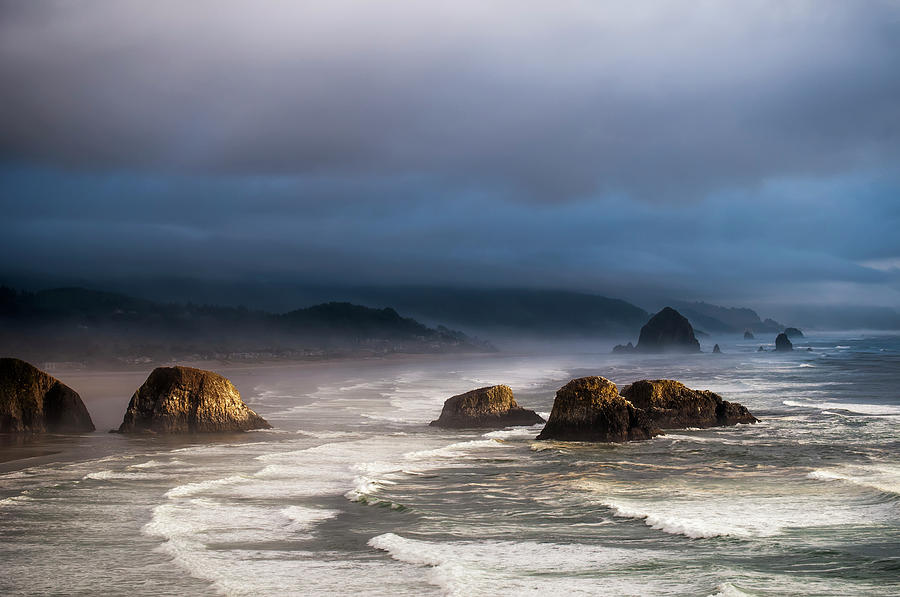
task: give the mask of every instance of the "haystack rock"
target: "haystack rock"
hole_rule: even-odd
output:
[[[700,345],[694,334],[694,331],[689,321],[677,311],[670,307],[666,307],[651,318],[641,329],[638,343],[636,349],[641,352],[700,352]]]
[[[784,332],[789,338],[803,338],[804,336],[803,332],[799,329],[794,327],[787,327]]]
[[[450,398],[445,401],[439,420],[431,421],[431,426],[450,428],[500,428],[510,426],[529,426],[543,423],[544,419],[538,415],[535,411],[521,408],[516,402],[511,388],[504,384],[476,389]]]
[[[786,333],[781,333],[776,337],[775,344],[775,352],[788,352],[793,350],[793,345]]]
[[[0,433],[71,433],[90,432],[95,430],[92,420],[80,396],[73,390],[53,377],[24,361],[13,358],[0,358]]]
[[[755,339],[755,337],[751,330],[746,330],[744,333],[743,337],[745,340],[754,339]]]
[[[619,395],[617,385],[601,376],[574,379],[557,391],[549,420],[537,439],[546,440],[609,442],[621,442],[648,439],[660,434],[644,412]]]
[[[709,427],[734,425],[740,423],[754,423],[758,420],[742,405],[725,401],[718,395],[709,391],[694,390],[677,381],[676,380],[643,380],[635,382],[623,389],[622,394],[631,404],[645,412],[652,425],[661,429],[675,429],[691,427],[705,428]]]
[[[187,433],[232,432],[271,428],[271,426],[244,403],[238,391],[228,379],[213,372],[186,367],[177,366],[156,368],[132,397],[122,423],[118,430],[122,433]]]

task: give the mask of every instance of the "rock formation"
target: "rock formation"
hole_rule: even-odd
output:
[[[659,433],[650,422],[646,414],[620,395],[617,386],[612,382],[602,377],[595,376],[574,379],[557,391],[549,420],[537,439],[550,440],[606,442],[620,442],[647,439],[651,438]]]
[[[765,349],[761,344],[757,350],[757,352],[765,352]]]
[[[694,390],[677,381],[671,380],[640,380],[623,389],[622,396],[629,400],[635,407],[644,411],[653,426],[662,429],[674,429],[690,427],[705,428],[715,426],[724,426],[742,423],[754,423],[758,420],[742,405],[725,401],[718,395],[709,391]]]
[[[234,432],[270,428],[266,421],[246,406],[237,390],[229,380],[215,373],[193,368],[176,366],[156,368],[132,397],[122,423],[118,431],[122,433],[148,432],[155,433],[179,433]]]
[[[627,345],[616,345],[613,349],[613,353],[629,353],[636,352],[635,348],[631,342],[628,342]]]
[[[797,328],[793,327],[789,327],[784,330],[784,333],[790,338],[803,338],[804,336],[801,330]]]
[[[720,354],[721,352],[720,348],[718,344],[715,344],[712,352],[715,354]]]
[[[749,330],[745,330],[743,337],[745,340],[754,339],[755,339],[755,337],[751,330],[747,329]]]
[[[523,409],[517,403],[510,387],[504,384],[476,389],[450,398],[445,401],[439,420],[432,421],[430,425],[445,428],[472,428],[477,427],[500,428],[510,426],[528,426],[543,423],[544,419],[532,410]]]
[[[0,433],[39,433],[43,432],[58,433],[77,433],[94,431],[95,427],[87,410],[79,395],[73,390],[53,377],[24,361],[13,358],[0,358]]]
[[[700,352],[700,345],[694,334],[693,329],[688,319],[670,307],[665,307],[648,321],[641,329],[637,349],[641,352]]]
[[[781,333],[776,337],[775,344],[775,352],[788,352],[793,350],[793,345],[786,333]]]

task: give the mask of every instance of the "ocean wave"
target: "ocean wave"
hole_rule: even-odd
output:
[[[519,427],[511,429],[507,429],[488,432],[483,434],[482,437],[489,439],[501,440],[522,439],[534,439],[536,435],[540,430],[543,424],[533,426],[525,427]]]
[[[729,582],[725,582],[716,587],[716,593],[710,595],[709,597],[748,597],[752,594],[742,591]]]
[[[106,470],[85,474],[82,479],[89,480],[161,480],[169,477],[166,475],[156,473],[134,472],[129,472]]]
[[[13,496],[2,499],[0,499],[0,506],[11,506],[20,505],[36,500],[28,495],[21,494],[19,495]]]
[[[792,400],[783,400],[782,405],[793,407],[810,408],[821,410],[843,410],[860,414],[880,416],[896,416],[900,415],[900,406],[896,405],[880,404],[856,403],[820,402],[803,402]]]
[[[597,595],[597,579],[586,575],[597,573],[598,569],[608,571],[661,557],[659,553],[651,550],[617,548],[586,544],[545,543],[528,541],[429,541],[410,539],[391,532],[370,538],[368,545],[389,554],[392,559],[412,565],[428,568],[427,579],[429,583],[441,588],[446,595],[460,596],[505,594],[516,595],[544,595],[548,594]],[[630,574],[626,578],[604,577],[604,593],[651,594],[660,588]],[[559,574],[571,574],[567,579]]]
[[[327,509],[304,507],[295,505],[280,510],[281,514],[292,522],[292,529],[295,531],[308,531],[316,525],[326,520],[334,518],[340,514],[340,511]]]
[[[900,495],[900,468],[881,465],[861,465],[827,469],[816,469],[807,474],[808,479],[820,481],[837,481],[874,489],[880,492],[891,493]]]
[[[169,498],[186,498],[218,487],[233,485],[251,480],[249,477],[242,475],[234,475],[228,477],[197,482],[190,483],[174,487],[166,492],[165,496]]]
[[[152,460],[142,463],[131,465],[128,468],[137,469],[159,468],[173,466],[185,466],[187,463],[183,461],[175,459],[170,461],[162,461]]]
[[[424,460],[436,458],[445,459],[454,459],[478,449],[505,447],[504,443],[495,439],[485,439],[454,443],[440,448],[410,452],[403,455],[408,460]]]
[[[759,527],[755,529],[731,524],[726,521],[718,521],[713,518],[686,516],[656,513],[644,506],[634,503],[607,501],[602,504],[611,509],[616,517],[643,520],[648,527],[670,534],[681,535],[694,539],[712,538],[729,536],[739,538],[747,538],[755,535],[760,536],[773,535],[777,533],[773,530]]]

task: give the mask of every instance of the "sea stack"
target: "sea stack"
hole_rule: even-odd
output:
[[[429,424],[433,426],[447,428],[500,428],[510,426],[529,426],[543,423],[544,419],[538,415],[535,411],[521,408],[515,400],[512,389],[505,385],[496,385],[477,389],[451,397],[445,401],[440,417]]]
[[[789,338],[803,338],[804,336],[803,332],[799,329],[794,327],[789,327],[784,330],[785,335]]]
[[[640,352],[700,352],[700,345],[694,334],[694,331],[689,321],[677,311],[670,307],[666,307],[651,318],[641,329],[638,343],[636,349]]]
[[[781,333],[776,337],[775,344],[775,352],[788,352],[793,350],[793,345],[786,333]]]
[[[118,430],[121,433],[196,433],[233,432],[271,428],[266,421],[246,406],[234,385],[226,378],[213,372],[187,367],[176,366],[156,368],[132,397],[122,423]]]
[[[623,389],[622,394],[631,404],[645,412],[653,426],[662,429],[681,429],[689,427],[706,428],[716,426],[728,426],[740,423],[754,423],[758,420],[742,405],[725,401],[718,395],[709,391],[694,390],[677,381],[661,379],[659,380],[643,380],[635,382]]]
[[[751,330],[747,329],[749,330],[745,330],[743,337],[745,340],[754,339],[755,339],[755,337]]]
[[[720,348],[718,344],[715,344],[712,352],[715,354],[720,354],[721,352]]]
[[[77,433],[94,431],[95,427],[83,402],[76,392],[55,378],[26,362],[15,358],[0,358],[0,433]]]
[[[643,411],[637,408],[619,394],[616,384],[603,377],[595,376],[574,379],[557,391],[549,420],[537,439],[548,440],[604,442],[621,442],[648,439],[659,434]]]

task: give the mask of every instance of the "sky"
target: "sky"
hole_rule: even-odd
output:
[[[742,305],[797,303],[900,306],[900,2],[895,0],[585,1],[240,1],[0,0],[0,278],[93,279],[97,284],[168,277],[215,281],[558,288],[622,297],[661,296]]]

